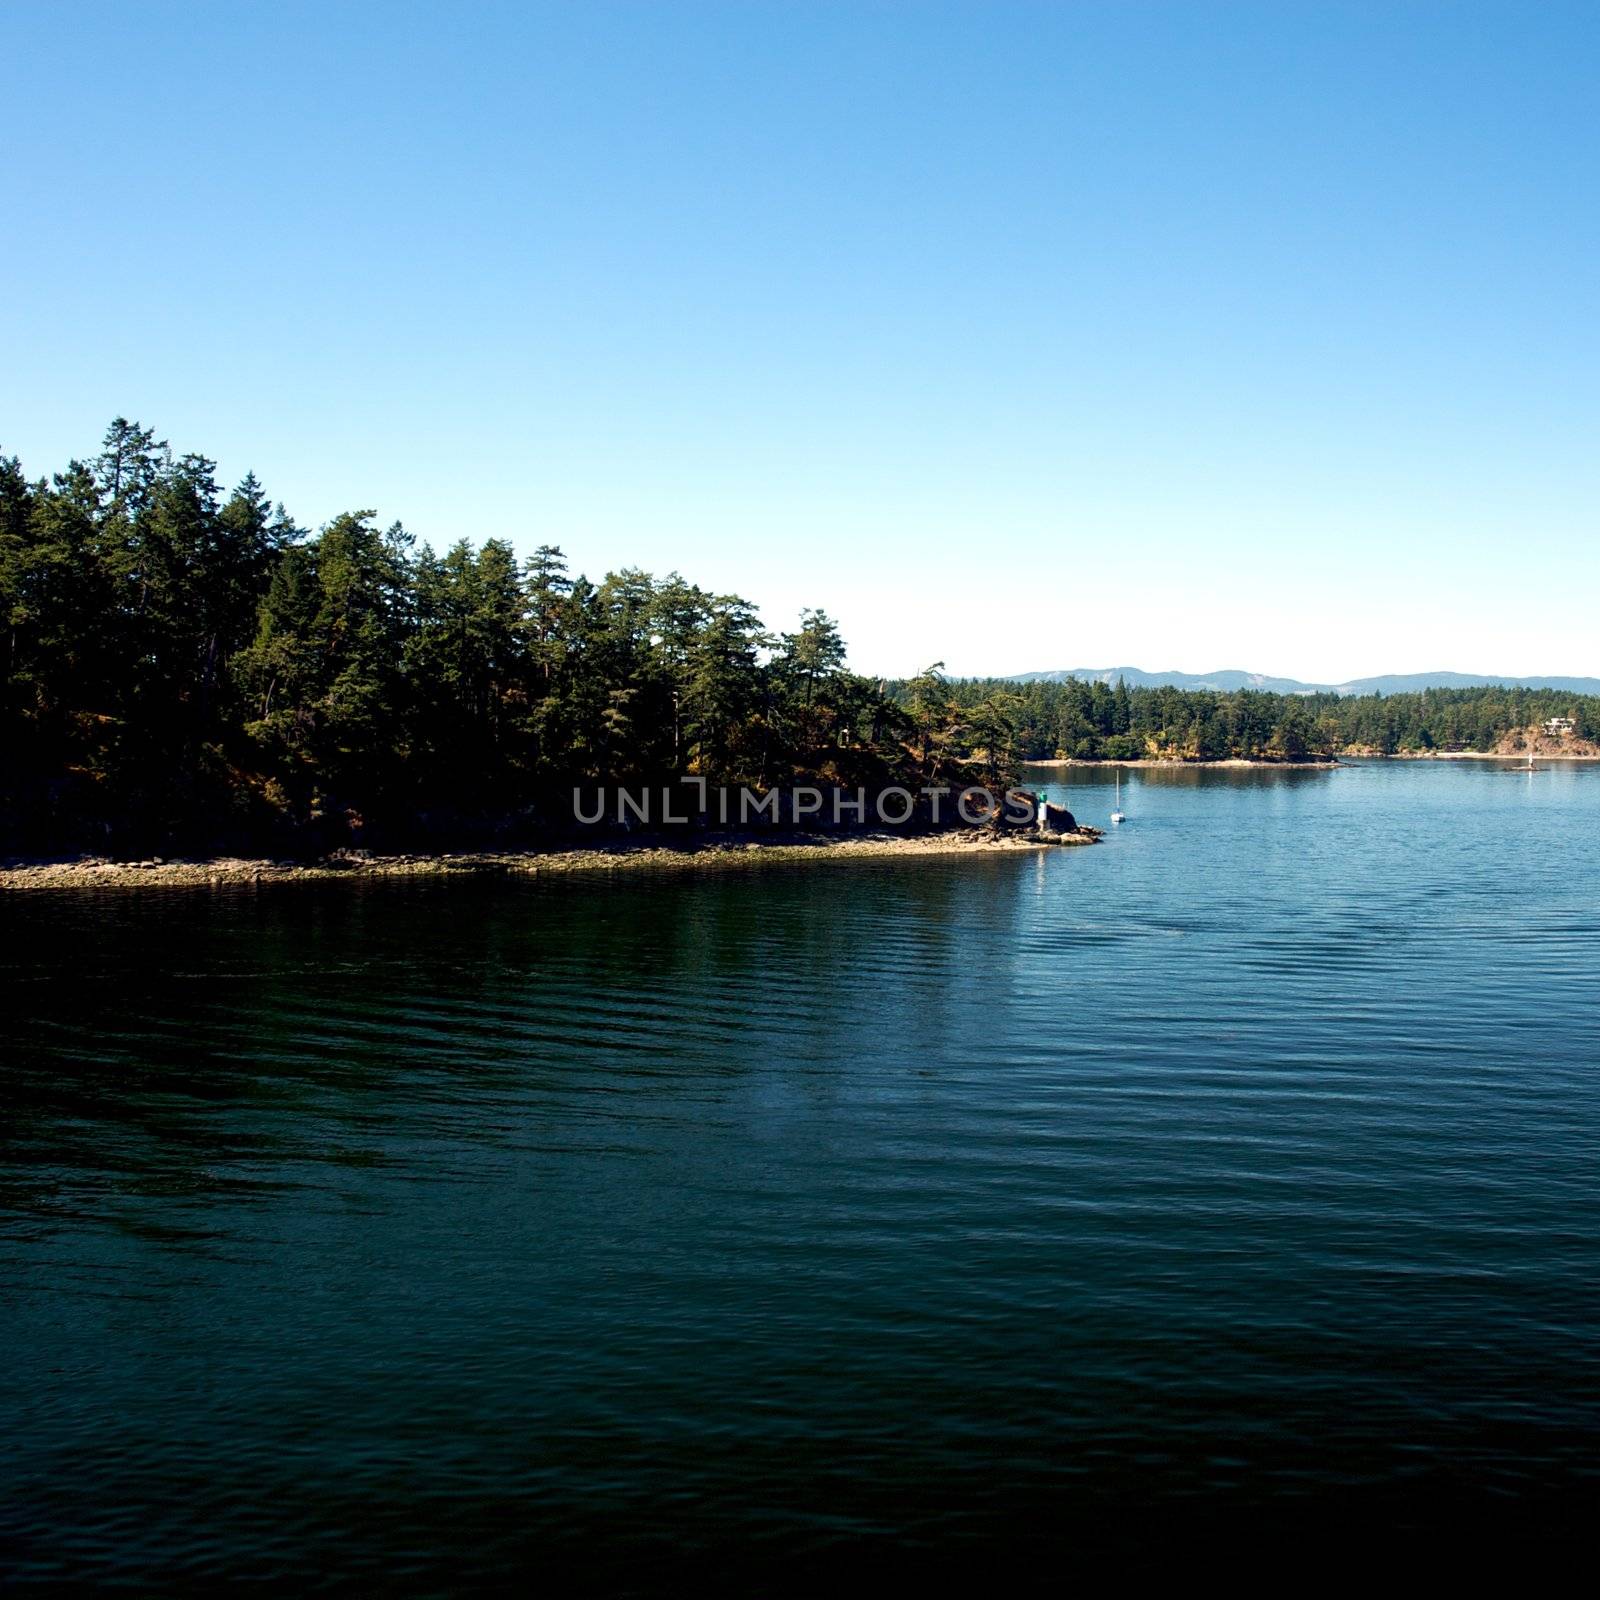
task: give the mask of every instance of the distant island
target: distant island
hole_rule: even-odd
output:
[[[1132,688],[1168,687],[1223,692],[1254,690],[1281,694],[1358,696],[1411,693],[1430,689],[1484,687],[1552,689],[1572,694],[1600,695],[1600,677],[1519,677],[1446,671],[1383,675],[1334,683],[1313,683],[1232,669],[1194,675],[1177,671],[1151,672],[1133,667],[1060,669],[1016,674],[1006,681],[1025,683],[1037,681],[1064,682],[1068,680],[1113,685],[1120,681]]]

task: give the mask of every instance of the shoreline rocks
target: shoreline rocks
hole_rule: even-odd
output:
[[[314,862],[228,857],[179,861],[150,857],[121,862],[100,858],[0,862],[0,890],[230,887],[280,883],[458,876],[530,876],[597,871],[697,869],[787,861],[893,859],[934,855],[976,855],[1096,843],[1102,834],[1091,828],[1060,830],[971,828],[931,834],[811,835],[778,840],[732,835],[681,843],[658,840],[547,850],[374,854],[344,851]]]

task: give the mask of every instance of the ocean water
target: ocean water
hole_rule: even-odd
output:
[[[1126,822],[1101,847],[998,858],[807,864],[512,884],[288,885],[254,890],[13,895],[0,902],[0,1575],[168,1592],[240,1577],[304,1591],[444,1592],[548,1580],[570,1591],[801,1587],[823,1575],[988,1576],[1283,1552],[1320,1564],[1388,1542],[1430,1562],[1578,1542],[1600,1489],[1600,769],[1362,763],[1331,772],[1185,771],[1125,775]],[[1104,826],[1112,777],[1084,770],[1055,795]]]

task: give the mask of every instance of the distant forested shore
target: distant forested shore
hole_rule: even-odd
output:
[[[1530,742],[1544,753],[1588,753],[1600,738],[1600,698],[1562,691],[1496,687],[1441,689],[1390,695],[1283,694],[1258,691],[1203,691],[1078,681],[1010,683],[995,679],[973,679],[950,685],[957,706],[977,706],[996,694],[1006,694],[1016,751],[1024,761],[1064,759],[1301,762],[1350,754],[1415,755],[1493,751]],[[1546,723],[1572,724],[1546,735]]]
[[[1572,740],[1600,736],[1600,701],[1547,691],[1474,689],[1355,699],[946,678],[939,666],[898,682],[851,672],[839,628],[823,609],[804,611],[792,631],[770,631],[746,599],[628,568],[594,580],[570,573],[559,548],[547,544],[520,561],[506,538],[462,539],[441,553],[358,509],[302,529],[252,475],[228,492],[206,456],[175,453],[149,429],[118,418],[95,453],[48,477],[28,478],[19,460],[0,457],[0,618],[4,624],[0,854],[284,852],[509,845],[572,832],[575,788],[697,779],[767,791],[804,782],[855,792],[1006,783],[1029,758],[1307,761],[1351,750],[1483,749],[1550,716],[1572,718]]]

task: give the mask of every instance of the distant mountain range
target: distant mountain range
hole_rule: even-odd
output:
[[[1236,670],[1223,670],[1210,673],[1150,672],[1132,666],[1100,669],[1065,669],[1014,674],[1011,681],[1063,681],[1068,678],[1114,685],[1120,678],[1131,687],[1169,687],[1226,692],[1247,688],[1283,694],[1333,693],[1345,696],[1414,692],[1431,688],[1467,688],[1493,685],[1556,690],[1579,694],[1600,694],[1600,677],[1540,677],[1518,678],[1499,675],[1440,672],[1376,676],[1339,683],[1312,683]]]

